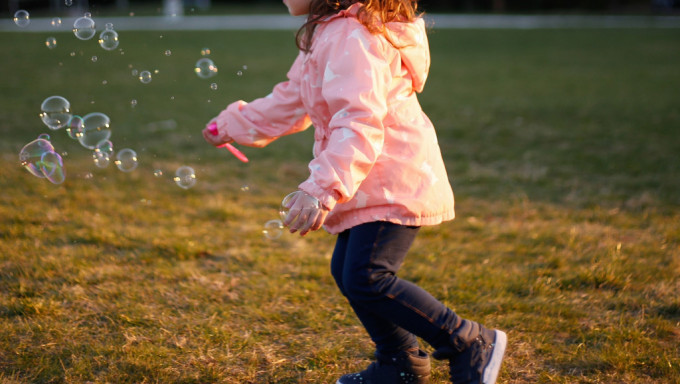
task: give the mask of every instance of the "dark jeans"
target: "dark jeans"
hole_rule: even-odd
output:
[[[378,351],[384,354],[390,354],[418,347],[416,336],[420,337],[436,349],[450,343],[451,335],[461,323],[461,318],[430,294],[413,283],[400,279],[396,275],[420,227],[404,226],[387,222],[371,222],[354,227],[339,234],[331,262],[331,272],[341,292],[348,300],[353,309],[374,342]]]

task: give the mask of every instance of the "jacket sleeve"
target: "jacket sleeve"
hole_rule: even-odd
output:
[[[325,63],[322,87],[322,95],[328,106],[331,117],[323,148],[310,163],[310,177],[298,187],[318,199],[326,208],[331,209],[337,204],[350,200],[373,167],[383,148],[384,136],[383,121],[387,113],[387,104],[386,97],[391,78],[388,60],[386,59],[384,42],[355,21],[346,25],[344,33],[335,34],[322,44],[318,44],[312,54],[321,55],[316,62]],[[325,38],[320,34],[319,39]]]
[[[307,129],[312,124],[305,110],[300,97],[300,85],[299,81],[302,56],[301,52],[287,74],[288,80],[277,84],[269,95],[255,100],[249,103],[240,100],[231,104],[217,116],[216,120],[218,131],[218,136],[231,138],[239,144],[255,147],[263,147],[280,137]]]

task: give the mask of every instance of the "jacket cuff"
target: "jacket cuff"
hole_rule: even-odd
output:
[[[299,185],[299,189],[318,199],[321,204],[328,210],[330,211],[334,208],[337,203],[340,196],[336,191],[326,191],[320,188],[319,186],[308,180]]]

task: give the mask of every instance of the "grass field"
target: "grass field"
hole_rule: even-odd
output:
[[[246,165],[203,142],[199,129],[231,101],[265,96],[284,76],[295,55],[291,32],[121,32],[121,51],[104,51],[93,41],[81,41],[63,33],[1,33],[0,44],[5,50],[0,87],[0,383],[333,383],[340,374],[362,369],[371,359],[372,345],[332,281],[328,266],[334,238],[321,231],[302,238],[287,233],[273,241],[262,236],[263,223],[276,217],[279,200],[306,178],[311,152],[311,132],[284,138],[264,149],[243,149],[252,161]],[[458,219],[421,231],[401,275],[423,286],[461,315],[507,331],[510,343],[499,383],[680,383],[680,49],[680,32],[673,30],[434,30],[430,36],[433,61],[429,83],[420,101],[435,124],[456,195]],[[67,98],[75,115],[101,111],[111,117],[114,149],[131,148],[138,152],[139,168],[129,173],[94,167],[90,152],[61,131],[49,131],[38,118],[41,101],[53,94]],[[63,154],[68,179],[59,186],[33,176],[19,166],[18,150],[42,133],[50,133],[54,147]],[[211,80],[198,79],[191,71],[203,47],[209,47],[220,74]],[[191,165],[197,172],[197,186],[184,191],[171,179],[178,165]],[[130,72],[157,69],[150,84],[141,84]],[[434,363],[434,382],[446,383],[446,366]],[[57,37],[57,48],[49,51],[43,42],[50,35]]]

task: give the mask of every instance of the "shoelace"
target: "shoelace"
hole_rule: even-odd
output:
[[[488,358],[487,351],[494,348],[494,343],[489,343],[484,339],[482,335],[479,335],[473,342],[477,344],[477,348],[472,348],[471,362],[473,366],[479,366],[484,367],[487,356]]]
[[[470,367],[476,367],[481,368],[485,366],[485,361],[487,357],[487,350],[494,348],[495,343],[489,343],[484,339],[482,335],[479,335],[469,346],[471,354],[470,355]],[[453,382],[455,377],[458,372],[454,372],[454,367],[452,363],[450,366],[450,377]]]

